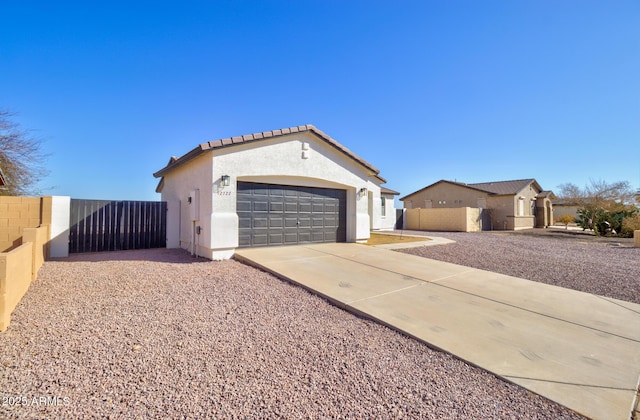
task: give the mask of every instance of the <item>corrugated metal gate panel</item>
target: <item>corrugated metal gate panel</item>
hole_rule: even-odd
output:
[[[69,247],[69,253],[95,252],[155,248],[166,247],[166,202],[116,201],[71,199]]]
[[[346,190],[241,182],[237,183],[237,211],[239,218],[239,246],[243,247],[293,244],[318,242],[346,242]]]

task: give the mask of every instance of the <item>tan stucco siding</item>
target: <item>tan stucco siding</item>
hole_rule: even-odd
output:
[[[508,229],[508,217],[513,216],[514,214],[514,196],[492,196],[487,198],[487,207],[489,211],[491,222],[491,230],[501,230]]]
[[[407,197],[404,201],[406,208],[448,208],[471,207],[478,207],[478,200],[488,197],[488,194],[483,192],[464,187],[446,183],[441,183]],[[407,206],[407,201],[410,201],[410,207]]]
[[[553,210],[554,218],[556,219],[564,215],[569,215],[573,217],[577,217],[577,212],[580,207],[576,205],[575,206],[563,205],[555,205],[553,206]]]

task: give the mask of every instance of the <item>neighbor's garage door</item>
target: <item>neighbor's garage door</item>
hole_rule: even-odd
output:
[[[237,183],[237,211],[239,218],[239,247],[329,242],[346,242],[346,190],[240,182]]]

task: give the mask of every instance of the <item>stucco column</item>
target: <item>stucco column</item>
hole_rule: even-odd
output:
[[[166,229],[167,229],[166,236],[166,248],[180,248],[180,209],[181,205],[180,201],[176,200],[174,201],[167,201],[167,222]]]
[[[360,193],[361,189],[357,189],[355,194],[356,194],[356,241],[362,242],[368,240],[370,236],[370,229],[371,225],[369,213],[369,198],[366,190],[362,193]]]
[[[70,218],[70,202],[71,198],[67,196],[51,196],[51,225],[50,232],[49,255],[51,257],[67,257],[69,254],[69,240]]]

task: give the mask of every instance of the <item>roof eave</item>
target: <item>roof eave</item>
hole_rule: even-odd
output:
[[[453,181],[445,180],[440,180],[412,193],[398,199],[401,201],[403,201],[407,198],[430,188],[438,184],[442,183],[446,183],[457,186],[481,192],[492,196],[497,194],[488,191],[465,184]]]
[[[207,142],[198,146],[179,158],[170,160],[169,164],[160,170],[154,173],[153,176],[157,178],[162,177],[169,172],[179,166],[197,157],[210,149]]]
[[[394,190],[384,187],[381,186],[381,194],[394,195],[400,195],[400,193]]]
[[[161,177],[161,178],[155,190],[156,193],[161,193],[164,186],[164,177]]]
[[[388,181],[379,175],[380,170],[354,153],[350,150],[339,143],[328,135],[311,124],[307,125],[274,130],[266,132],[257,133],[211,141],[201,144],[183,156],[172,161],[166,166],[152,175],[158,179],[177,167],[191,160],[207,151],[224,148],[259,140],[303,132],[311,132],[339,151],[364,167],[369,171],[369,175],[375,177],[383,183]]]

